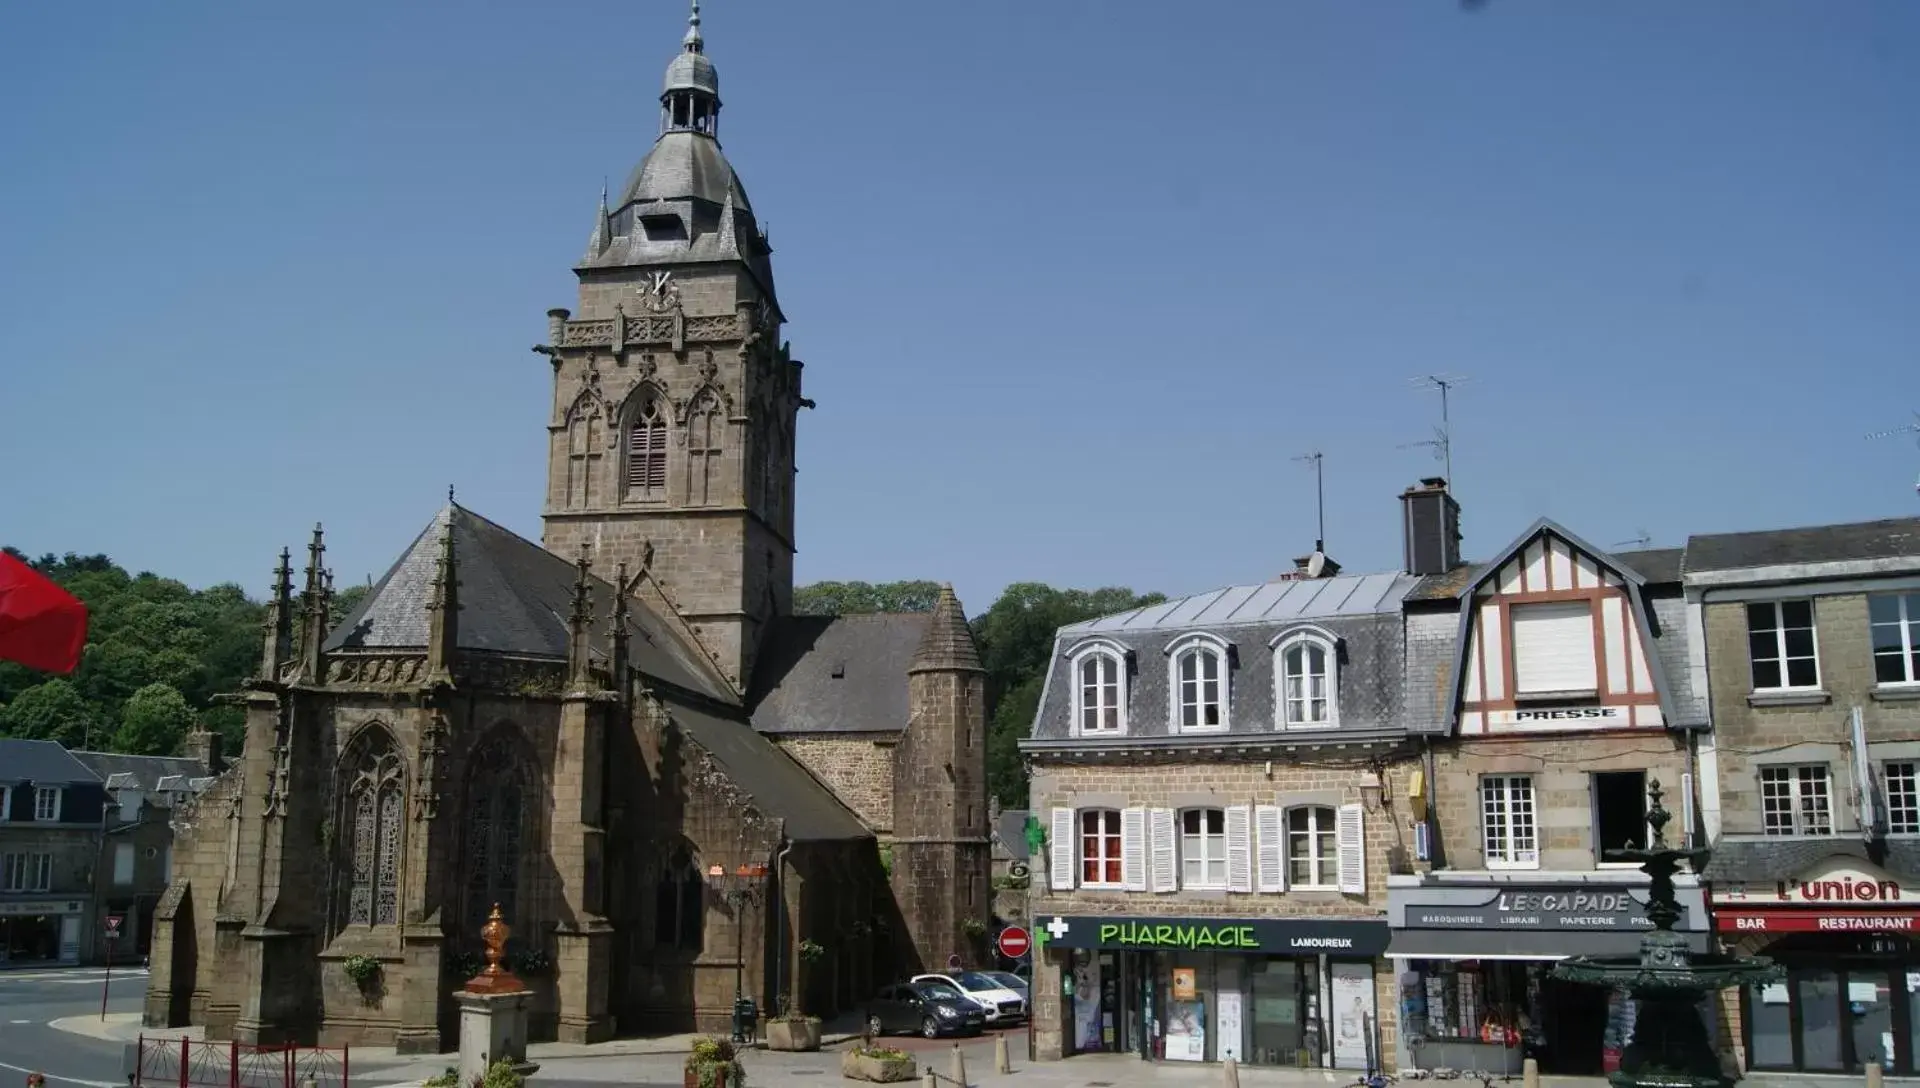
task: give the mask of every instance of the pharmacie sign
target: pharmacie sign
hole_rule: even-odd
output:
[[[1034,938],[1043,945],[1078,949],[1179,950],[1272,954],[1377,956],[1387,948],[1389,932],[1385,919],[1235,919],[1121,916],[1040,916],[1034,918]]]
[[[1454,928],[1553,930],[1642,930],[1654,928],[1643,903],[1624,887],[1583,886],[1562,888],[1504,888],[1486,891],[1480,902],[1409,903],[1405,910],[1407,928]],[[1684,928],[1685,906],[1679,928]]]

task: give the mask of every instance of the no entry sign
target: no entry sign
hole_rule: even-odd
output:
[[[1031,937],[1026,929],[1015,926],[1009,926],[1000,931],[997,940],[997,946],[1000,954],[1010,959],[1018,959],[1026,955],[1031,950]]]

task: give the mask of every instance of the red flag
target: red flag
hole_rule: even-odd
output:
[[[59,673],[71,673],[78,666],[86,635],[88,616],[85,606],[65,590],[10,554],[0,551],[0,660],[11,660],[36,669]]]

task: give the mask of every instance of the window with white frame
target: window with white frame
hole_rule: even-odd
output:
[[[1831,795],[1828,768],[1824,765],[1767,766],[1760,769],[1761,796],[1764,834],[1772,836],[1832,834]]]
[[[1920,593],[1869,596],[1869,615],[1876,683],[1888,685],[1920,683]]]
[[[1520,698],[1548,696],[1557,697],[1597,694],[1598,687],[1592,602],[1586,599],[1517,605],[1509,611],[1515,694]]]
[[[1756,691],[1819,688],[1819,678],[1813,608],[1811,600],[1751,602],[1746,607],[1752,683]]]
[[[1290,885],[1298,889],[1319,889],[1332,890],[1338,887],[1337,813],[1333,807],[1312,806],[1290,809],[1287,814],[1287,859]]]
[[[49,890],[51,884],[52,854],[13,853],[5,855],[0,861],[0,890],[12,892],[43,892]]]
[[[1917,764],[1912,761],[1895,761],[1886,763],[1884,769],[1884,781],[1888,812],[1888,832],[1896,834],[1920,834],[1920,776],[1916,775]]]
[[[1280,683],[1279,701],[1285,726],[1291,728],[1331,727],[1338,724],[1336,653],[1333,644],[1317,636],[1301,635],[1282,643],[1278,654]]]
[[[1226,691],[1227,658],[1224,646],[1211,641],[1196,641],[1183,643],[1174,652],[1172,689],[1174,720],[1180,729],[1224,728],[1228,725]]]
[[[1075,698],[1074,719],[1080,734],[1117,734],[1125,732],[1125,663],[1120,655],[1108,649],[1088,649],[1075,657],[1072,665],[1075,678]]]
[[[1227,848],[1224,810],[1215,808],[1185,810],[1181,814],[1181,857],[1183,886],[1191,888],[1224,888],[1227,884]]]
[[[1531,775],[1488,775],[1481,778],[1483,849],[1488,869],[1537,868],[1539,863],[1535,799]]]
[[[36,787],[35,796],[35,821],[56,822],[60,819],[62,795],[63,791],[58,787]]]
[[[1118,887],[1123,884],[1122,851],[1123,834],[1120,811],[1110,809],[1085,809],[1079,813],[1080,831],[1081,885],[1096,887],[1107,886]]]

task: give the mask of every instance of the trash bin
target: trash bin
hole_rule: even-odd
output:
[[[737,1042],[751,1042],[755,1037],[755,1030],[758,1016],[756,1002],[751,997],[739,997],[733,1004],[733,1028],[732,1041]]]

